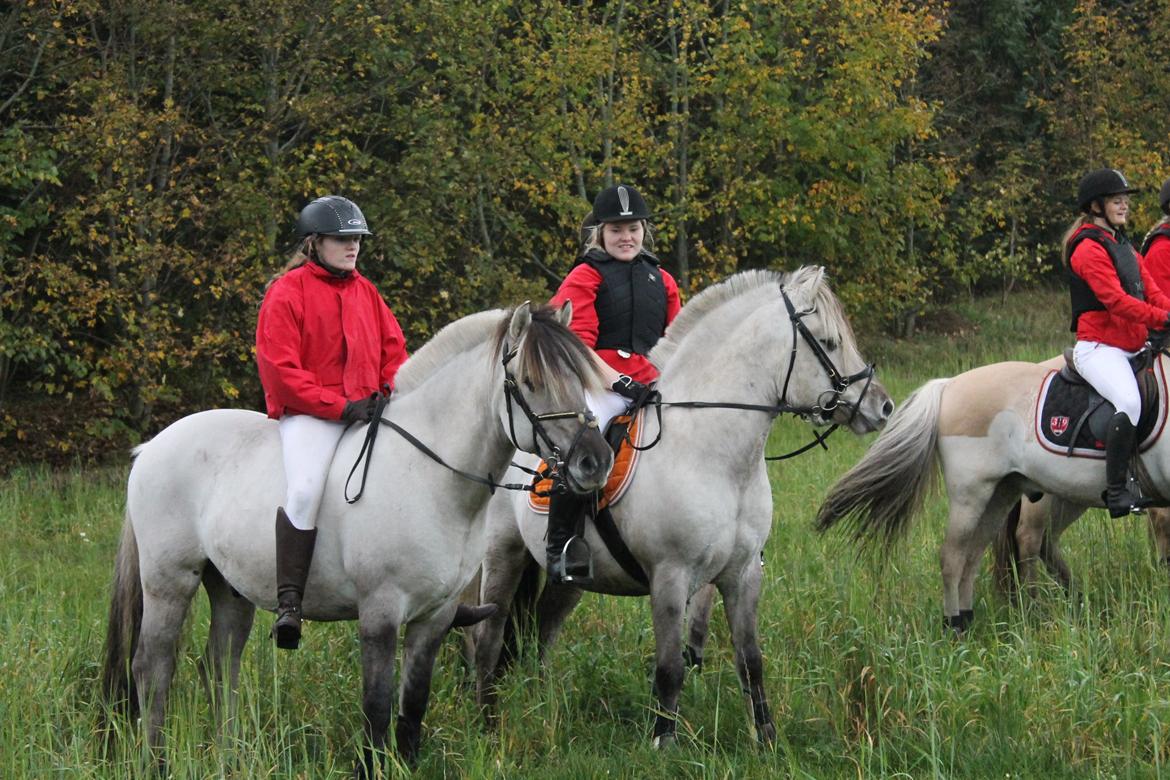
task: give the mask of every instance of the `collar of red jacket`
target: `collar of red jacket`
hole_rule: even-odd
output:
[[[319,278],[329,282],[341,284],[349,282],[361,276],[357,269],[345,276],[338,276],[314,261],[310,260],[304,264],[308,269],[310,273]]]

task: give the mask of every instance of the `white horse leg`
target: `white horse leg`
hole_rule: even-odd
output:
[[[743,689],[748,693],[758,741],[769,745],[775,741],[776,731],[767,701],[764,685],[763,659],[759,645],[758,628],[758,605],[762,575],[758,557],[754,555],[737,577],[719,585],[735,651],[736,667]]]
[[[656,665],[654,689],[659,705],[653,732],[653,743],[655,747],[664,747],[675,740],[677,707],[683,681],[684,669],[681,651],[682,639],[682,617],[686,605],[688,577],[686,571],[663,568],[655,571],[650,584],[650,594],[656,649]]]
[[[147,742],[160,766],[164,762],[162,750],[164,746],[163,730],[166,703],[175,668],[177,644],[191,600],[200,580],[200,572],[183,570],[164,578],[155,573],[143,576],[143,603],[142,626],[132,664],[132,670],[138,691],[140,711],[145,714],[147,729]]]
[[[1156,508],[1151,507],[1148,511],[1149,530],[1155,549],[1158,561],[1165,566],[1170,565],[1170,509],[1160,507]]]
[[[364,718],[364,741],[360,763],[355,774],[360,777],[376,777],[376,754],[384,752],[393,702],[395,661],[399,622],[396,616],[387,615],[384,611],[369,610],[370,615],[359,608],[359,633],[361,650],[363,689],[362,707]]]
[[[215,566],[208,562],[203,574],[203,584],[209,598],[211,615],[209,633],[201,667],[203,681],[217,719],[224,725],[234,717],[236,695],[242,654],[253,624],[255,607],[251,602],[235,593]]]
[[[417,761],[421,744],[421,725],[428,703],[434,664],[442,640],[450,623],[450,615],[443,619],[410,625],[406,636],[402,675],[402,685],[400,705],[395,731],[397,750],[407,764],[413,766]]]
[[[688,638],[684,653],[684,658],[687,665],[698,670],[702,669],[704,647],[708,636],[709,620],[714,607],[714,600],[716,589],[714,585],[709,583],[701,588],[692,596],[688,606],[686,623],[688,632]]]
[[[482,567],[481,603],[496,603],[500,609],[475,627],[475,657],[477,698],[486,726],[495,727],[497,695],[496,685],[512,659],[515,647],[500,657],[509,621],[516,621],[513,632],[524,633],[530,621],[531,600],[539,586],[539,569],[525,574],[529,565],[534,566],[519,534],[508,531],[495,536],[489,535],[488,549]],[[534,591],[515,598],[523,578],[527,581],[525,589]],[[515,614],[522,609],[526,614]]]
[[[565,621],[579,603],[585,593],[582,589],[569,584],[547,582],[537,604],[538,646],[539,661],[544,662],[548,651],[557,639]]]
[[[1007,512],[1018,498],[1019,492],[1014,486],[1001,481],[991,493],[977,518],[977,522],[970,528],[964,539],[963,564],[958,587],[959,622],[957,629],[961,632],[970,626],[974,616],[974,587],[984,554],[1004,524]]]
[[[1067,595],[1071,596],[1074,592],[1074,579],[1069,566],[1063,555],[1060,540],[1064,531],[1084,513],[1085,507],[1054,498],[1049,516],[1048,530],[1040,554],[1049,572],[1059,583]]]
[[[958,486],[948,486],[950,501],[947,530],[940,551],[940,565],[943,582],[943,600],[944,624],[959,633],[965,628],[961,610],[971,608],[971,603],[963,600],[963,582],[971,556],[982,553],[986,543],[981,543],[979,529],[996,487],[983,482]],[[999,523],[1001,525],[1011,504],[1007,504],[1003,508]]]

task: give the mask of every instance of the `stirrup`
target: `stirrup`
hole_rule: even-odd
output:
[[[556,556],[550,562],[549,577],[555,582],[585,586],[591,584],[593,580],[593,563],[590,549],[587,543],[582,537],[574,535],[566,543],[560,554]]]
[[[302,618],[300,608],[295,606],[285,606],[278,609],[277,618],[272,629],[272,634],[278,648],[293,650],[298,649],[301,636]]]

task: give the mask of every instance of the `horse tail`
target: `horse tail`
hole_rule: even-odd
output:
[[[537,606],[541,591],[540,565],[530,556],[526,556],[527,560],[511,603],[509,617],[504,626],[504,631],[497,669],[500,674],[519,658],[523,647],[535,639],[538,621],[538,611]]]
[[[942,393],[949,379],[934,379],[919,388],[896,410],[880,435],[859,462],[833,484],[818,512],[816,522],[817,530],[823,531],[842,521],[851,528],[854,540],[866,545],[879,540],[887,547],[904,534],[909,522],[921,507],[927,494],[937,479],[936,450]]]
[[[124,713],[132,720],[138,716],[138,699],[130,669],[141,628],[143,612],[143,592],[141,583],[138,547],[130,515],[127,509],[116,559],[108,620],[101,688],[103,699],[112,710]]]
[[[1006,522],[997,536],[993,545],[994,555],[993,571],[997,588],[1004,597],[1010,600],[1016,596],[1018,578],[1019,546],[1016,534],[1020,519],[1022,504],[1022,500],[1015,503],[1008,514]]]

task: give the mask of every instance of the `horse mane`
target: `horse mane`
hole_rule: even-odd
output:
[[[603,388],[603,379],[592,354],[579,338],[556,319],[556,309],[548,306],[532,306],[530,323],[516,355],[508,365],[519,381],[537,388],[547,388],[556,402],[568,402],[573,396],[574,380],[594,390]],[[495,309],[468,315],[447,325],[418,350],[400,367],[395,380],[396,391],[407,393],[417,388],[455,356],[481,345],[491,338],[493,360],[498,360],[507,338],[514,310]]]
[[[600,392],[605,386],[603,376],[592,351],[566,326],[557,319],[558,308],[546,305],[530,306],[531,321],[526,331],[526,335],[519,345],[510,345],[518,350],[509,365],[517,381],[533,389],[546,389],[556,404],[565,405],[572,402],[577,383],[594,392]],[[496,334],[496,355],[501,353],[507,340],[511,316],[511,312],[501,322]]]
[[[395,377],[395,389],[400,392],[409,392],[425,382],[434,372],[448,363],[451,358],[483,343],[486,335],[491,333],[494,326],[501,321],[508,323],[507,312],[498,309],[480,312],[458,319],[444,327],[402,364]]]
[[[817,266],[805,266],[789,272],[760,269],[743,271],[705,289],[686,304],[651,351],[650,359],[659,370],[666,365],[686,338],[708,314],[734,299],[772,285],[792,287],[808,281],[808,277],[821,272]],[[823,314],[826,327],[837,331],[826,335],[837,337],[844,344],[854,344],[853,333],[840,302],[823,279],[815,287],[815,307]]]

